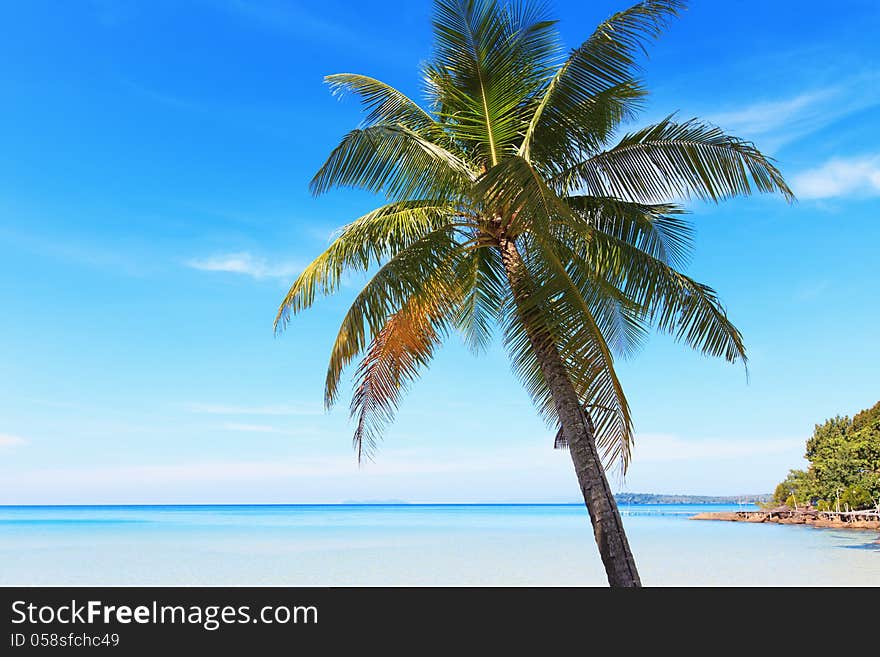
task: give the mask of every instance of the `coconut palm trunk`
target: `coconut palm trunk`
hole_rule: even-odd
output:
[[[533,284],[513,240],[504,240],[501,245],[502,260],[514,300],[554,403],[560,422],[560,430],[568,446],[582,495],[590,517],[596,541],[609,583],[613,587],[641,587],[635,562],[626,537],[619,512],[598,453],[592,423],[583,408],[556,346],[538,322],[530,321],[530,290]]]

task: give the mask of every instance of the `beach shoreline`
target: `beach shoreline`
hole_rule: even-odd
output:
[[[787,525],[807,525],[819,528],[827,528],[861,530],[880,530],[880,516],[875,512],[820,512],[813,510],[777,510],[722,511],[702,512],[689,517],[693,520],[706,520],[755,523],[771,523]]]

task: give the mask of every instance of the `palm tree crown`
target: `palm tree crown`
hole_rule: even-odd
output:
[[[310,183],[315,195],[342,186],[384,194],[388,203],[346,225],[330,245],[293,283],[279,310],[275,329],[285,326],[290,316],[310,307],[318,294],[335,293],[346,271],[374,271],[345,316],[331,352],[324,397],[328,408],[337,400],[343,368],[359,358],[351,407],[358,458],[369,456],[404,392],[447,334],[460,331],[475,352],[485,348],[499,326],[516,372],[550,423],[560,420],[536,351],[536,338],[554,345],[592,427],[606,463],[628,464],[633,423],[613,358],[630,353],[653,327],[669,333],[704,354],[745,362],[743,342],[712,289],[680,273],[692,246],[692,230],[676,200],[693,197],[716,202],[735,195],[774,191],[793,198],[778,169],[753,145],[697,120],[680,121],[672,117],[614,139],[620,124],[633,120],[647,95],[638,75],[636,57],[684,5],[677,0],[648,0],[608,18],[582,46],[564,54],[553,22],[531,3],[503,5],[493,0],[435,0],[433,57],[424,67],[427,110],[383,82],[355,73],[328,76],[332,92],[357,94],[366,110],[363,125],[345,135]],[[522,265],[518,295],[505,252]]]

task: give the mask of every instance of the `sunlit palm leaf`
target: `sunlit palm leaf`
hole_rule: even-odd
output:
[[[295,314],[311,306],[317,294],[329,295],[336,291],[345,272],[363,271],[387,258],[392,257],[414,242],[441,227],[451,224],[455,210],[448,202],[429,200],[414,200],[397,202],[381,207],[356,220],[343,228],[328,248],[303,271],[294,282],[276,314],[275,329],[285,326],[291,314]]]
[[[560,146],[567,150],[571,146],[563,146],[566,141],[583,150],[592,151],[601,145],[623,119],[632,118],[646,92],[635,78],[638,52],[644,50],[647,41],[658,36],[671,18],[683,8],[686,3],[675,0],[648,0],[616,14],[601,24],[590,38],[572,53],[549,82],[530,120],[518,154],[530,159],[533,143],[538,161],[558,159]]]
[[[400,124],[416,132],[423,132],[433,136],[441,131],[441,127],[435,122],[434,118],[400,91],[376,79],[362,75],[347,73],[328,75],[325,80],[329,85],[333,94],[340,97],[347,93],[355,93],[360,97],[366,113],[365,125],[383,124],[388,125]]]
[[[552,321],[564,330],[557,330],[557,345],[580,398],[586,408],[593,407],[610,410],[607,418],[602,414],[603,421],[596,424],[596,442],[607,463],[620,461],[624,471],[629,462],[633,440],[632,421],[627,400],[615,370],[612,353],[587,301],[571,277],[552,244],[536,238],[535,260],[540,262],[542,287],[551,289],[556,295],[550,311],[553,317]]]
[[[333,405],[337,397],[339,381],[344,368],[363,351],[369,341],[382,330],[390,316],[410,303],[425,303],[431,299],[452,299],[457,288],[452,281],[458,245],[455,240],[455,229],[444,227],[426,235],[397,254],[380,268],[357,296],[345,316],[332,349],[325,385],[325,404],[328,408]]]
[[[589,225],[568,224],[562,238],[563,242],[571,245],[576,254],[574,260],[582,266],[598,269],[637,307],[644,309],[646,319],[659,330],[670,333],[693,348],[706,355],[725,358],[729,362],[741,361],[745,363],[747,359],[741,334],[727,317],[726,312],[712,289],[691,279],[660,260],[621,240],[592,229]]]
[[[384,193],[387,197],[400,200],[416,196],[438,198],[447,198],[465,194],[474,175],[465,162],[441,146],[426,139],[405,126],[398,124],[380,124],[349,132],[314,177],[310,186],[313,194],[321,194],[332,188],[349,187]]]
[[[670,118],[626,136],[616,146],[572,167],[557,180],[566,189],[587,189],[591,195],[615,197],[648,203],[671,198],[692,197],[716,201],[736,195],[778,192],[790,200],[794,196],[775,165],[751,143],[726,134],[718,128],[693,120],[675,124]]]
[[[582,314],[571,312],[573,305],[564,303],[551,304],[545,300],[541,311],[542,329],[552,334],[552,339],[564,361],[570,380],[589,414],[595,421],[596,439],[608,467],[616,462],[625,467],[632,442],[632,427],[625,395],[618,396],[619,382],[608,357],[607,344],[604,348],[592,340],[585,342],[584,335],[592,332],[589,326],[584,326]],[[505,321],[505,343],[515,372],[547,422],[552,426],[558,424],[558,415],[553,398],[545,380],[540,362],[529,338],[529,328],[523,319],[524,309],[509,306]],[[532,313],[529,322],[534,321],[536,313]],[[539,267],[534,274],[541,273]],[[564,444],[557,440],[560,447]]]
[[[522,135],[523,103],[539,88],[543,74],[558,49],[552,22],[541,19],[540,14],[526,4],[516,5],[512,9],[493,0],[438,0],[435,5],[434,27],[435,51],[429,75],[434,86],[439,88],[443,97],[436,105],[443,115],[454,120],[457,136],[480,147],[475,154],[481,163],[490,166],[495,165],[505,154],[516,151],[516,140]]]
[[[371,458],[382,429],[392,421],[401,396],[407,387],[417,376],[420,369],[428,364],[441,337],[442,327],[435,326],[441,318],[435,309],[411,302],[389,317],[385,325],[374,338],[355,374],[355,387],[351,402],[350,413],[356,424],[353,442],[359,463],[365,458]]]
[[[456,279],[462,284],[463,294],[456,319],[456,325],[464,337],[466,343],[474,353],[479,353],[486,349],[492,340],[493,329],[502,316],[504,305],[509,296],[500,256],[497,249],[478,244],[461,259]]]
[[[685,211],[679,206],[672,204],[645,204],[622,201],[614,198],[585,196],[569,196],[563,200],[575,212],[601,231],[626,242],[674,267],[687,265],[693,245],[693,225],[684,218]]]

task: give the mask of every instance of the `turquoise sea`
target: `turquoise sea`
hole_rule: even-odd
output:
[[[279,506],[134,506],[0,507],[0,585],[604,585],[605,579],[584,507],[576,505],[288,505]],[[622,506],[624,521],[645,585],[880,585],[880,546],[876,532],[688,520],[689,516],[704,510],[731,510],[739,507],[684,505]]]

